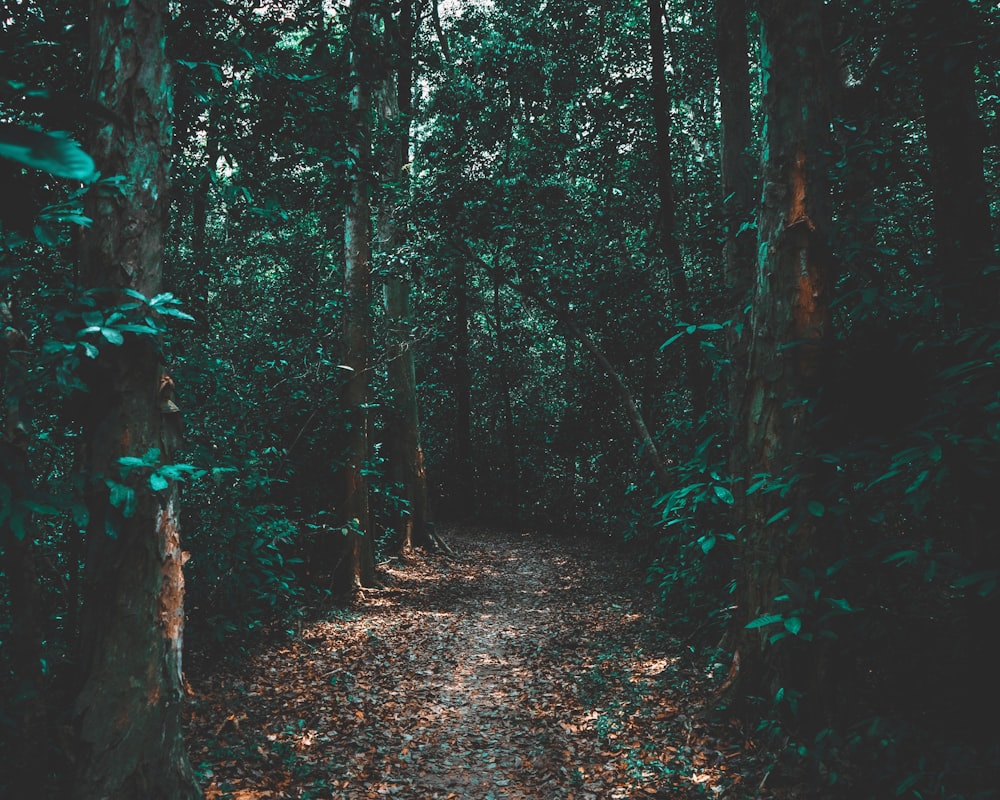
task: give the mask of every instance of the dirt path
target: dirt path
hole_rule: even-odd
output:
[[[746,771],[747,759],[736,744],[722,745],[683,707],[697,701],[703,678],[679,660],[680,647],[654,630],[635,594],[636,577],[627,561],[578,543],[529,534],[461,531],[449,536],[460,557],[452,561],[416,557],[383,570],[388,588],[368,593],[356,611],[304,627],[301,634],[232,673],[220,673],[196,686],[189,729],[191,757],[204,777],[208,798],[311,798],[439,800],[618,800],[622,798],[738,796],[744,788],[734,764]]]

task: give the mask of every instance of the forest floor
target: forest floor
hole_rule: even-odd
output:
[[[385,588],[365,592],[354,608],[305,625],[267,651],[194,679],[188,717],[189,751],[210,799],[312,798],[438,800],[623,800],[627,798],[759,797],[767,762],[735,723],[711,722],[700,711],[727,667],[698,660],[656,621],[634,565],[606,545],[521,532],[457,530],[445,534],[457,558],[416,555],[380,567]]]

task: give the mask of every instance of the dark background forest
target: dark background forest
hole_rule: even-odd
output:
[[[997,660],[1000,491],[1000,273],[995,222],[1000,209],[1000,10],[985,0],[631,0],[569,0],[133,1],[0,1],[0,609],[0,792],[6,797],[200,797],[183,749],[181,646],[188,673],[253,652],[265,640],[379,585],[379,565],[414,548],[449,558],[449,525],[531,529],[624,552],[655,597],[656,617],[702,661],[727,665],[703,713],[750,719],[763,746],[794,759],[813,796],[995,798],[1000,779]]]

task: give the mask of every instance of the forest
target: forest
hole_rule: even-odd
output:
[[[0,798],[92,800],[634,800],[642,798],[894,798],[977,800],[1000,797],[1000,623],[1000,256],[1000,6],[978,0],[0,0]]]

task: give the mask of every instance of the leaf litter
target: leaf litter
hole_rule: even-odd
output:
[[[763,761],[735,722],[714,722],[701,713],[719,679],[655,618],[636,564],[611,546],[532,533],[463,529],[448,533],[457,558],[413,554],[380,567],[383,589],[367,590],[349,613],[335,612],[261,653],[195,678],[187,718],[189,752],[201,776],[207,800],[264,800],[272,798],[370,800],[626,800],[636,798],[761,797]]]

